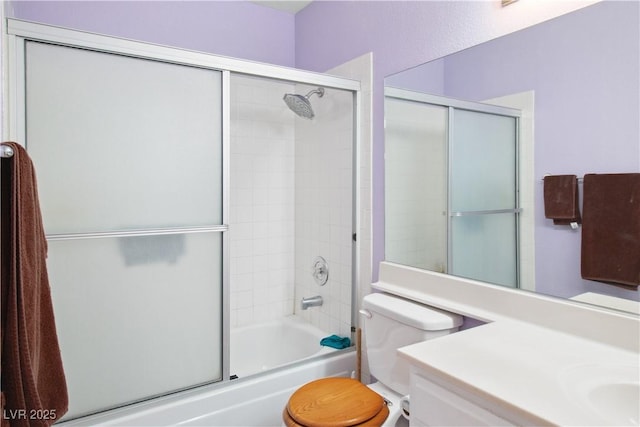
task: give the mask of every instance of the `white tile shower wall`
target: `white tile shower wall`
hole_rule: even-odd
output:
[[[317,123],[299,120],[297,131],[298,147],[303,146],[302,151],[296,152],[296,168],[299,186],[296,190],[296,222],[298,229],[296,233],[296,311],[313,323],[328,332],[346,336],[351,336],[352,212],[357,208],[353,205],[352,184],[353,162],[352,140],[353,134],[352,95],[346,92],[328,90],[324,98],[312,100],[318,119]],[[357,212],[359,222],[357,247],[358,255],[357,310],[362,297],[370,292],[372,266],[371,255],[371,197],[372,55],[366,54],[330,70],[326,73],[361,80],[361,95],[359,181],[360,188]],[[317,286],[311,275],[311,266],[316,256],[325,256],[330,266],[329,282],[323,287]],[[302,296],[322,295],[325,301],[322,307],[300,311],[299,302]],[[320,117],[330,120],[331,126],[322,126]]]
[[[243,326],[293,314],[294,248],[294,117],[282,100],[283,94],[293,91],[293,85],[249,77],[233,75],[231,79],[231,144],[230,209],[231,263],[230,267],[231,293],[231,327]]]
[[[311,98],[316,117],[312,120],[296,119],[296,179],[295,202],[296,236],[295,242],[296,252],[295,296],[297,312],[304,318],[328,333],[350,336],[351,315],[350,311],[352,272],[352,165],[353,121],[351,92],[326,88],[324,96]],[[329,267],[329,280],[324,286],[319,286],[312,276],[312,265],[317,256],[325,257]],[[321,295],[325,301],[322,306],[301,310],[299,306],[301,298]],[[305,92],[312,88],[299,86],[298,91]]]
[[[363,297],[371,292],[372,270],[372,184],[372,123],[373,53],[367,53],[328,71],[329,74],[337,75],[361,81],[361,86],[359,166],[359,205],[357,209],[359,218],[357,246],[358,250],[358,263],[357,300],[355,306],[356,310],[360,308]],[[368,383],[370,379],[366,350],[366,341],[363,333],[362,342],[363,346],[362,369],[362,381]],[[362,327],[361,318],[356,318],[356,326]]]
[[[373,53],[367,53],[327,71],[327,73],[361,81],[360,132],[359,161],[359,198],[358,215],[359,223],[357,244],[359,261],[357,291],[358,299],[355,309],[359,308],[363,297],[371,292],[372,272],[372,225],[371,221],[372,215],[372,171],[371,167],[372,157],[372,114],[373,68]]]
[[[232,75],[231,192],[230,226],[231,230],[231,309],[231,326],[241,326],[297,312],[327,332],[350,336],[351,312],[352,153],[353,123],[351,93],[329,90],[322,100],[313,95],[312,102],[318,119],[313,121],[297,119],[282,102],[282,94],[295,91],[294,85]],[[328,72],[362,81],[361,110],[360,206],[358,238],[359,256],[359,300],[370,292],[371,274],[371,128],[372,56],[368,53]],[[279,225],[285,227],[286,235],[278,239],[272,231],[268,247],[256,240],[262,231],[256,224],[264,221],[254,215],[256,202],[264,204],[260,187],[265,185],[264,180],[257,181],[256,174],[265,168],[265,162],[282,163],[284,170],[270,170],[286,182],[281,192],[271,189],[285,199],[284,212],[292,217]],[[287,267],[295,257],[296,291],[293,299],[294,270],[265,269],[260,252],[272,249],[277,239],[284,250],[274,252],[273,257],[288,253]],[[329,260],[330,276],[329,283],[321,288],[314,283],[311,274],[311,264],[318,254]],[[300,298],[322,294],[325,300],[323,307],[300,311]],[[268,141],[279,148],[277,152],[264,143]],[[297,88],[299,94],[313,88]],[[269,204],[277,204],[276,199],[270,198]],[[285,280],[271,280],[279,275]]]

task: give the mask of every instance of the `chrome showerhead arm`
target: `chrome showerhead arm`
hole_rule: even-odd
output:
[[[318,97],[323,97],[325,91],[323,87],[319,87],[319,88],[313,90],[307,93],[305,96],[307,98],[314,94],[318,94]]]

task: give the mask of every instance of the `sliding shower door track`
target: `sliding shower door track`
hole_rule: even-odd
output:
[[[50,234],[45,236],[48,241],[67,240],[101,238],[108,238],[129,237],[142,236],[165,235],[181,234],[202,233],[223,232],[228,231],[228,225],[216,225],[214,226],[170,228],[145,229],[135,230],[117,231],[103,232],[81,233],[57,234]]]

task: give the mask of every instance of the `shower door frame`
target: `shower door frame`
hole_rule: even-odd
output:
[[[360,207],[360,181],[361,95],[361,82],[351,79],[268,64],[248,61],[211,54],[68,29],[9,18],[3,36],[3,47],[6,52],[3,65],[6,77],[6,89],[2,101],[4,114],[3,139],[17,141],[23,145],[26,139],[25,54],[26,43],[31,41],[149,60],[218,71],[222,74],[222,225],[206,230],[222,233],[222,336],[221,349],[222,379],[208,384],[221,388],[230,382],[230,241],[229,237],[230,157],[230,73],[236,73],[292,83],[298,83],[350,91],[353,97],[353,137],[352,164],[353,170],[352,193],[352,232],[354,236],[360,233],[359,215]],[[352,240],[351,324],[354,332],[357,325],[357,301],[359,277],[360,238]],[[64,239],[72,236],[47,235],[47,239]],[[131,233],[109,233],[110,238]],[[166,230],[152,230],[157,234],[162,234]]]

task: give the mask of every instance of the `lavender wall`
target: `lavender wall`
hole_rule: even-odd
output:
[[[291,67],[295,65],[294,37],[295,15],[242,1],[14,1],[8,4],[7,16],[69,28],[153,43]]]
[[[349,59],[367,52],[373,52],[374,65],[373,98],[372,184],[373,232],[373,281],[378,279],[377,265],[384,258],[384,157],[383,99],[384,77],[458,51],[586,6],[594,1],[532,2],[519,2],[505,8],[500,7],[499,1],[446,1],[315,1],[296,15],[296,67],[321,72]]]

